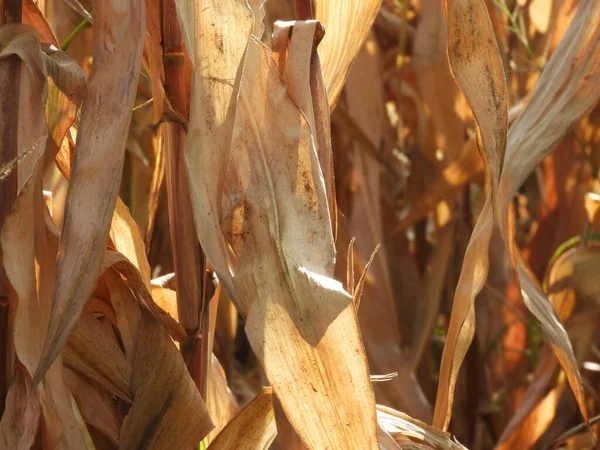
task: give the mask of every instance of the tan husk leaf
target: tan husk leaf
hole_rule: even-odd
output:
[[[144,8],[142,2],[131,0],[125,2],[113,0],[100,2],[96,6],[95,15],[93,55],[94,61],[91,79],[86,94],[78,136],[73,171],[66,202],[65,217],[57,263],[56,287],[50,323],[40,362],[33,379],[34,387],[39,381],[63,348],[96,284],[108,238],[110,222],[117,198],[121,177],[125,146],[137,83],[144,37]]]

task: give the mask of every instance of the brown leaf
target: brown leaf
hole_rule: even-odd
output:
[[[130,387],[133,393],[133,404],[123,422],[118,448],[127,449],[138,449],[149,448],[158,449],[185,448],[198,444],[213,427],[208,411],[189,374],[182,358],[168,335],[150,313],[142,307],[142,317],[133,368]]]
[[[109,232],[109,225],[116,202],[121,176],[126,138],[136,89],[142,51],[144,31],[144,9],[140,2],[132,0],[128,2],[112,1],[98,3],[95,11],[94,40],[94,64],[92,78],[86,94],[75,155],[74,168],[66,202],[65,221],[61,237],[57,268],[56,288],[50,323],[41,359],[33,379],[34,386],[39,383],[44,374],[63,348],[96,284]]]
[[[600,86],[597,82],[597,75],[600,70],[600,3],[587,0],[581,2],[570,26],[539,79],[529,103],[513,124],[508,135],[506,158],[498,190],[497,216],[504,237],[507,244],[511,261],[517,272],[525,304],[541,323],[544,332],[552,342],[553,348],[571,386],[583,417],[588,420],[581,377],[575,359],[572,348],[565,330],[530,269],[518,252],[514,240],[514,218],[511,208],[512,199],[517,190],[542,159],[554,150],[559,142],[569,130],[575,121],[597,104],[600,97]]]
[[[212,355],[211,369],[209,373],[208,380],[207,400],[206,404],[215,427],[208,435],[207,440],[209,444],[232,419],[237,414],[239,407],[235,398],[228,386],[224,371],[216,357]]]
[[[87,424],[97,429],[107,436],[117,446],[120,428],[120,416],[116,410],[110,394],[96,386],[83,376],[72,370],[65,368],[63,372],[65,382],[78,406],[81,412],[83,418]]]
[[[269,388],[263,388],[263,390],[231,420],[227,426],[221,431],[209,446],[209,450],[267,450],[277,435],[277,431],[272,401],[272,390]]]
[[[30,390],[23,368],[18,368],[14,376],[5,401],[5,409],[0,422],[0,446],[5,449],[26,450],[31,449],[35,441],[38,431],[41,410],[39,398],[39,394],[27,395]]]
[[[131,394],[129,390],[129,383],[132,369],[113,334],[112,339],[108,331],[112,331],[109,326],[108,330],[84,308],[75,330],[71,335],[64,351],[64,363],[97,382],[111,393],[129,402],[131,401]]]
[[[506,146],[506,133],[508,121],[507,93],[503,69],[493,30],[485,3],[480,1],[444,0],[447,23],[447,39],[448,57],[453,77],[465,96],[473,112],[477,126],[478,143],[486,168],[486,186],[488,193],[485,204],[476,224],[464,257],[463,267],[454,298],[451,316],[442,358],[433,425],[446,431],[450,421],[456,379],[460,366],[473,339],[475,328],[474,300],[486,281],[489,264],[488,250],[492,232],[493,222],[492,206],[495,202],[497,185],[499,180]]]
[[[0,238],[3,252],[3,261],[7,276],[16,294],[9,297],[14,315],[12,330],[16,355],[31,377],[41,357],[44,335],[50,319],[51,297],[54,287],[58,233],[50,217],[42,191],[42,168],[44,159],[52,149],[50,136],[54,129],[48,130],[44,115],[43,105],[46,81],[39,42],[31,27],[20,25],[11,25],[0,28],[0,40],[3,44],[0,60],[11,54],[17,54],[24,62],[21,83],[26,94],[21,98],[19,115],[28,118],[27,126],[19,127],[17,141],[20,146],[27,144],[31,155],[19,164],[19,177],[22,188],[11,213],[4,221]],[[39,388],[44,430],[43,435],[45,444],[50,448],[59,446],[88,449],[85,426],[77,422],[77,413],[64,386],[62,376],[62,361],[59,357],[48,369],[47,374]]]

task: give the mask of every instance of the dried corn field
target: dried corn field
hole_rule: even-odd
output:
[[[0,449],[238,449],[309,450],[340,449],[593,449],[600,434],[600,217],[600,1],[589,0],[0,0]]]

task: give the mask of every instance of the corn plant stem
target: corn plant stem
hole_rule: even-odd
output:
[[[65,39],[61,44],[61,51],[67,51],[69,47],[75,38],[90,24],[88,20],[84,18],[69,35]],[[92,12],[90,9],[90,13]]]
[[[312,0],[295,0],[296,18],[298,20],[312,20],[314,17]]]
[[[18,115],[20,67],[20,61],[18,56],[11,56],[0,61],[0,126],[0,141],[2,145],[0,149],[0,167],[18,158],[18,148],[17,135],[19,119]],[[14,293],[6,275],[3,265],[2,249],[0,247],[0,353],[5,356],[0,359],[0,416],[4,413],[6,395],[14,364],[13,357],[13,352],[9,351],[9,306],[14,300]],[[16,198],[18,185],[18,170],[16,166],[4,179],[0,180],[0,228],[9,213]],[[21,22],[22,5],[20,0],[0,0],[0,26],[5,24]]]
[[[201,320],[207,314],[206,281],[206,259],[198,242],[192,214],[192,208],[187,171],[184,164],[183,153],[187,127],[185,123],[167,122],[162,124],[161,128],[170,140],[164,141],[165,170],[170,226],[171,241],[173,252],[179,321],[191,336],[189,342],[180,346],[182,355],[190,373],[202,397],[206,400],[208,375],[211,358],[204,349],[210,339],[206,326],[208,321]],[[189,95],[191,80],[191,66],[186,58],[183,40],[177,18],[174,0],[162,0],[163,61],[165,74],[165,94],[170,104],[187,123],[189,115]]]

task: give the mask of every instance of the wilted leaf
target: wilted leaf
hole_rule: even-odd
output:
[[[381,0],[314,0],[314,18],[320,21],[325,28],[326,33],[319,48],[323,69],[323,76],[330,108],[334,108],[344,85],[348,72],[356,55],[362,46],[374,21],[381,4]]]
[[[309,122],[287,94],[271,52],[254,37],[247,39],[252,24],[250,12],[238,1],[209,3],[181,6],[180,19],[195,69],[190,132],[186,144],[186,156],[192,182],[192,196],[198,234],[207,256],[241,312],[247,316],[246,330],[251,346],[261,362],[287,417],[309,448],[345,448],[353,445],[375,449],[377,439],[373,395],[355,316],[349,297],[337,282],[332,280],[334,256],[333,236],[325,186]],[[246,43],[247,49],[241,85],[237,76]],[[235,100],[239,88],[239,101],[235,111],[230,102]],[[215,61],[208,66],[203,65],[204,57]],[[231,251],[226,249],[224,236],[228,238]],[[221,80],[234,82],[233,87]]]
[[[76,329],[70,337],[64,351],[63,359],[65,363],[98,383],[111,393],[131,402],[131,396],[129,388],[129,382],[132,370],[131,366],[127,361],[114,336],[109,335],[106,328],[84,308]]]
[[[118,448],[127,449],[172,449],[174,444],[179,448],[188,448],[199,443],[213,427],[208,411],[189,374],[182,358],[168,335],[150,312],[142,308],[142,317],[130,385],[133,395],[133,404],[123,422]]]
[[[379,425],[396,440],[399,444],[407,444],[414,441],[426,444],[428,448],[455,450],[466,450],[466,448],[458,442],[447,433],[413,418],[403,413],[381,405],[377,405],[377,416]],[[402,438],[410,438],[409,442],[402,442]]]
[[[263,388],[263,390],[231,420],[227,426],[220,432],[209,446],[209,450],[267,450],[277,435],[277,431],[272,401],[272,390],[269,388]]]
[[[71,392],[81,412],[83,418],[87,424],[99,430],[109,438],[117,446],[120,427],[120,418],[115,408],[109,393],[100,389],[84,377],[72,370],[65,368],[63,375],[67,386]]]
[[[567,334],[530,269],[517,251],[514,239],[514,218],[511,214],[511,201],[517,190],[542,159],[555,149],[560,140],[569,130],[573,123],[596,104],[600,98],[600,84],[597,77],[600,72],[600,4],[594,1],[584,0],[580,4],[573,20],[563,39],[552,56],[540,78],[529,103],[513,124],[508,135],[506,157],[498,192],[497,216],[507,245],[512,264],[517,270],[525,304],[540,322],[545,333],[551,341],[554,349],[573,391],[582,414],[587,421],[587,414],[581,378]]]
[[[65,218],[57,264],[56,288],[50,322],[41,359],[33,379],[33,384],[37,385],[66,342],[95,286],[109,234],[109,223],[116,203],[121,176],[126,138],[136,89],[142,51],[144,30],[144,8],[138,1],[122,1],[102,1],[96,4],[94,34],[94,64],[92,76],[85,98],[71,182],[67,196]]]
[[[31,27],[20,25],[0,27],[0,40],[3,44],[0,60],[14,53],[24,61],[21,82],[26,94],[21,97],[19,114],[29,119],[28,125],[18,128],[17,142],[24,151],[29,151],[30,155],[19,163],[19,184],[22,188],[11,213],[3,222],[1,237],[4,269],[17,296],[11,297],[14,319],[12,330],[16,355],[31,377],[41,356],[44,336],[50,319],[51,297],[54,286],[58,233],[49,215],[42,191],[42,172],[44,159],[53,151],[51,137],[53,132],[61,126],[60,120],[50,131],[46,125],[43,106],[46,80],[39,42]],[[85,425],[80,429],[70,396],[64,386],[62,376],[62,362],[60,358],[53,364],[49,365],[47,375],[39,389],[44,431],[44,443],[51,448],[62,446],[87,449]]]
[[[41,409],[39,399],[39,394],[28,395],[30,388],[26,380],[26,376],[23,370],[19,368],[14,375],[5,400],[5,407],[0,424],[0,446],[7,449],[24,450],[30,450],[34,444],[38,430],[41,413]]]
[[[488,248],[493,226],[492,208],[496,200],[496,188],[500,176],[506,145],[506,134],[508,122],[507,93],[502,64],[486,6],[484,1],[444,0],[447,23],[447,48],[452,75],[463,92],[473,112],[477,126],[478,143],[486,168],[486,186],[488,193],[484,207],[476,224],[465,254],[461,275],[456,289],[450,321],[442,358],[433,425],[446,430],[450,421],[456,379],[460,366],[473,339],[475,322],[474,300],[486,281],[489,264]]]

